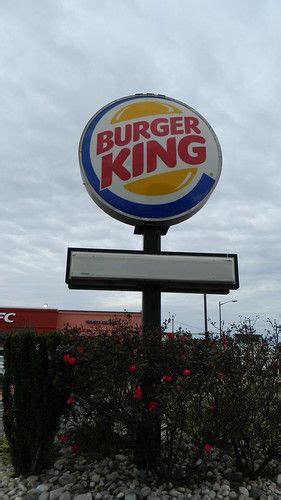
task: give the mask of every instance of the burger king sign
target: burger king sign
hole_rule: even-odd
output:
[[[162,95],[146,94],[139,94],[122,98],[107,105],[95,114],[84,129],[79,146],[79,155],[82,177],[86,188],[93,199],[105,212],[122,221],[134,225],[170,226],[191,217],[205,204],[217,184],[221,171],[221,149],[216,135],[205,119],[192,108],[181,102]]]

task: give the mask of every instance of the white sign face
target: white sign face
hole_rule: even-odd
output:
[[[193,288],[201,291],[208,287],[220,291],[238,287],[238,279],[237,256],[224,254],[184,254],[162,253],[158,255],[154,255],[137,252],[100,251],[90,250],[69,249],[67,281],[71,288],[75,288],[75,282],[84,284],[86,288],[102,288],[102,283],[109,284],[109,288],[120,289],[141,289],[143,284],[161,283],[161,290],[175,291],[189,291]]]
[[[191,217],[205,204],[217,184],[221,171],[221,150],[216,135],[205,119],[197,112],[182,102],[161,95],[147,94],[138,94],[120,99],[104,107],[88,123],[82,135],[79,148],[80,167],[84,184],[90,195],[101,208],[112,216],[124,222],[134,225],[147,224],[169,226]]]

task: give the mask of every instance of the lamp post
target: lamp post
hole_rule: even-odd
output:
[[[204,293],[204,324],[205,334],[205,338],[208,338],[208,326],[207,309],[207,295],[208,294]]]
[[[237,302],[237,300],[228,300],[230,301],[222,302],[219,301],[219,324],[220,338],[222,334],[222,324],[221,311],[221,307],[225,304],[232,302]]]

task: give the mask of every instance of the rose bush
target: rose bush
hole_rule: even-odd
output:
[[[168,335],[162,332],[151,332],[144,342],[139,329],[126,322],[116,322],[110,330],[97,330],[94,336],[81,336],[77,330],[42,336],[15,334],[8,339],[5,350],[4,424],[16,470],[21,473],[39,470],[46,462],[43,453],[48,457],[53,443],[71,446],[72,452],[83,451],[104,455],[117,452],[122,448],[132,452],[139,468],[148,467],[162,477],[178,478],[185,472],[181,466],[188,456],[189,477],[195,472],[198,458],[210,454],[214,448],[233,456],[240,470],[251,477],[260,473],[276,455],[277,445],[278,397],[277,351],[265,338],[255,343],[252,333],[242,340],[228,334],[221,339],[193,339],[181,332]]]

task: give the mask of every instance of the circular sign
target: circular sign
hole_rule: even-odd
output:
[[[170,226],[191,217],[205,204],[218,181],[221,171],[221,149],[216,135],[205,119],[192,108],[181,102],[162,95],[146,94],[139,94],[122,98],[109,104],[96,113],[90,120],[84,130],[79,144],[79,157],[82,177],[86,188],[93,199],[104,211],[119,220],[134,225],[145,225]]]

